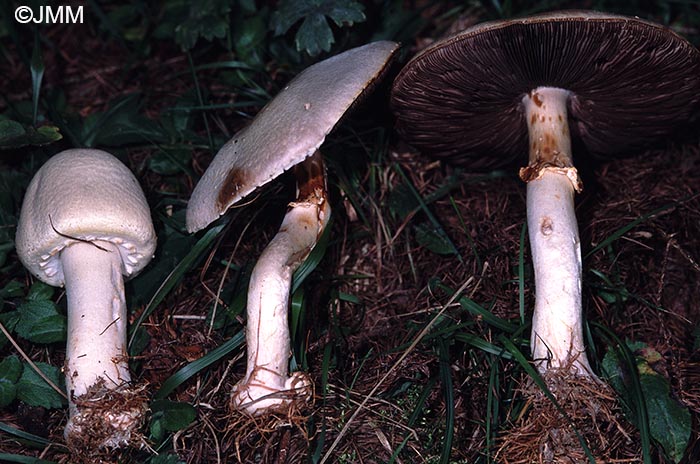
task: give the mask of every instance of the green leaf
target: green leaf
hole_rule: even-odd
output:
[[[403,183],[399,183],[394,189],[390,191],[387,203],[387,206],[389,210],[398,220],[403,221],[411,214],[420,208],[420,204],[416,197],[409,187]]]
[[[22,296],[24,293],[24,286],[22,283],[15,280],[12,280],[5,285],[0,291],[0,298],[14,298]]]
[[[185,52],[193,48],[200,37],[210,41],[215,38],[224,38],[229,31],[229,25],[228,16],[231,8],[229,0],[205,0],[191,4],[187,16],[174,29],[174,38],[176,43],[178,43]]]
[[[647,407],[649,414],[649,424],[652,437],[661,445],[669,458],[674,462],[679,462],[683,456],[691,435],[691,413],[671,396],[668,380],[657,374],[652,375],[641,375],[640,380],[647,402]]]
[[[139,113],[140,109],[140,103],[137,95],[129,95],[112,100],[108,109],[103,113],[93,113],[85,119],[82,131],[83,144],[89,147],[98,146],[123,146],[128,144],[145,143],[165,143],[168,138],[164,131],[156,122]]]
[[[332,31],[329,26],[325,17],[320,14],[311,14],[305,18],[295,37],[295,44],[298,51],[305,51],[312,56],[318,55],[322,51],[329,51],[334,41]]]
[[[10,382],[15,383],[19,380],[22,370],[22,365],[18,357],[13,355],[7,357],[0,362],[0,379],[6,380]]]
[[[4,378],[0,378],[0,408],[4,408],[14,401],[17,395],[17,389],[16,385],[12,382]],[[0,363],[0,369],[3,367]]]
[[[186,428],[196,417],[196,410],[191,404],[182,402],[175,402],[167,400],[154,400],[151,405],[151,409],[154,415],[161,414],[164,428],[169,431],[177,431]]]
[[[161,421],[156,416],[152,416],[152,421],[150,427],[150,432],[152,437],[152,441],[158,442],[162,441],[165,434],[165,431]]]
[[[13,355],[6,358],[0,363],[0,408],[9,405],[16,397],[17,389],[16,384],[20,377],[22,370],[22,366],[18,357]]]
[[[55,288],[47,284],[37,280],[32,285],[26,298],[27,300],[36,301],[49,301],[53,296]]]
[[[337,26],[341,27],[345,24],[352,25],[355,23],[362,22],[366,19],[363,10],[363,5],[359,2],[344,0],[328,2],[326,3],[330,10],[325,14],[335,22]]]
[[[15,310],[10,312],[4,313],[0,313],[0,321],[6,329],[10,332],[12,332],[20,318],[19,311]],[[4,346],[8,341],[4,334],[5,333],[0,332],[0,347]]]
[[[53,126],[43,126],[37,129],[30,127],[25,127],[14,120],[0,120],[0,149],[13,149],[28,146],[39,146],[48,144],[56,141],[62,138],[58,128]]]
[[[45,125],[38,128],[34,134],[31,140],[33,145],[43,145],[63,139],[59,131],[59,128],[54,126]]]
[[[152,412],[151,433],[159,442],[163,436],[165,431],[173,432],[186,428],[196,417],[196,410],[191,404],[166,400],[156,400],[151,403],[150,408]]]
[[[353,0],[284,0],[279,3],[277,11],[272,16],[271,26],[277,36],[285,33],[295,24],[303,20],[302,24],[295,36],[295,43],[298,51],[305,51],[312,56],[316,55],[323,51],[329,51],[331,46],[334,42],[333,34],[326,18],[330,19],[339,27],[364,21],[363,5]]]
[[[161,150],[148,160],[148,167],[154,172],[161,175],[172,175],[184,172],[191,159],[191,151],[184,149],[173,149],[171,150]]]
[[[129,355],[133,357],[140,355],[144,351],[148,345],[150,341],[150,336],[147,330],[143,327],[139,327],[134,333],[133,342],[129,348]]]
[[[249,63],[259,63],[260,60],[257,52],[262,52],[262,46],[267,33],[266,23],[260,15],[249,17],[237,17],[234,25],[233,34],[233,40],[237,57],[242,61]]]
[[[456,254],[455,250],[448,238],[439,232],[442,230],[437,230],[426,223],[420,223],[415,226],[416,239],[419,244],[427,248],[434,253],[442,255],[452,255]]]
[[[19,306],[20,317],[15,329],[18,335],[34,343],[51,343],[65,340],[66,336],[66,319],[64,315],[59,314],[56,306],[52,301],[44,300],[28,300]]]
[[[30,365],[24,364],[23,372],[17,386],[17,398],[32,406],[39,406],[47,408],[58,408],[62,407],[63,401],[63,397],[56,392]],[[42,362],[36,362],[35,364],[44,374],[50,380],[57,386],[62,387],[60,369]]]
[[[11,120],[2,120],[0,123],[0,145],[3,145],[5,141],[17,138],[22,136],[25,134],[25,130],[23,126],[19,123],[15,121]]]
[[[185,464],[185,462],[181,460],[177,455],[173,454],[160,454],[150,458],[147,462],[149,464]]]
[[[684,454],[691,436],[691,415],[689,411],[673,398],[668,380],[654,369],[654,364],[662,360],[661,354],[655,350],[640,342],[626,342],[628,348],[635,353],[640,385],[648,414],[649,427],[652,438],[662,447],[668,458],[674,462],[679,462]],[[625,369],[616,350],[610,348],[603,359],[603,369],[606,373],[611,384],[624,398],[628,397]]]

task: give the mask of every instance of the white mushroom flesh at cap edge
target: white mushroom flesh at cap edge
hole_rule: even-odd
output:
[[[567,119],[567,104],[570,92],[563,89],[548,87],[539,87],[527,94],[522,100],[529,133],[529,165],[520,172],[521,178],[527,182],[527,220],[535,277],[536,298],[532,324],[531,343],[532,355],[541,373],[553,368],[573,369],[580,375],[594,377],[585,353],[582,327],[582,314],[581,293],[582,269],[579,234],[574,208],[574,197],[576,192],[581,190],[581,183],[572,162],[570,137]]]
[[[301,179],[298,188],[298,199],[291,203],[278,232],[262,253],[251,275],[248,294],[246,338],[247,342],[247,369],[245,377],[235,386],[232,395],[233,408],[255,415],[277,410],[289,410],[291,405],[303,403],[311,395],[311,382],[303,372],[296,372],[289,376],[288,370],[290,339],[288,323],[288,304],[293,273],[313,249],[328,222],[331,212],[326,194],[325,170],[320,152],[315,154],[296,167],[297,179]]]
[[[143,422],[145,403],[131,386],[126,345],[127,312],[124,296],[124,275],[131,276],[140,271],[152,257],[156,241],[147,202],[133,174],[111,154],[97,150],[68,150],[54,156],[36,173],[25,195],[16,236],[17,252],[24,265],[41,280],[55,286],[66,285],[68,327],[65,371],[69,402],[69,420],[64,433],[68,442],[73,449],[116,448],[130,443],[134,432]]]

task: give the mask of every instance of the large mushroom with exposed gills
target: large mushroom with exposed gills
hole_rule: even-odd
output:
[[[580,242],[574,208],[574,195],[582,189],[571,146],[572,136],[587,149],[577,155],[610,158],[627,155],[666,136],[688,121],[700,105],[700,51],[666,27],[636,18],[588,11],[564,11],[518,19],[482,23],[438,42],[419,53],[402,70],[393,84],[391,100],[399,132],[409,143],[424,152],[474,170],[489,169],[521,159],[529,152],[528,165],[520,170],[520,178],[527,183],[527,221],[535,273],[536,296],[531,337],[532,356],[541,372],[559,368],[571,369],[583,376],[593,376],[585,351],[582,324]]]
[[[586,353],[582,308],[582,270],[581,247],[573,199],[583,186],[575,164],[587,156],[611,159],[639,152],[687,124],[700,108],[700,51],[668,28],[641,19],[595,12],[568,11],[480,24],[437,42],[419,53],[403,68],[393,84],[391,101],[400,134],[413,146],[426,153],[473,170],[485,170],[529,159],[519,176],[527,185],[527,225],[535,278],[535,297],[530,344],[532,359],[554,397],[568,413],[566,420],[538,388],[531,390],[528,413],[522,416],[518,426],[502,440],[501,450],[514,462],[587,462],[579,440],[589,443],[595,456],[608,463],[627,453],[623,446],[600,446],[603,442],[624,444],[629,438],[623,430],[614,396],[603,394],[607,390],[594,373]],[[624,439],[608,441],[608,435],[625,434]],[[582,149],[572,153],[572,139]],[[573,434],[581,426],[590,433]]]
[[[311,66],[303,71],[263,108],[252,122],[222,147],[198,183],[189,201],[186,218],[188,231],[194,232],[204,228],[253,191],[293,168],[297,184],[297,199],[290,204],[279,231],[261,255],[252,273],[248,290],[246,331],[247,353],[246,375],[234,387],[231,401],[233,408],[251,415],[261,415],[271,412],[283,412],[307,400],[311,393],[311,382],[305,374],[300,372],[289,374],[290,339],[287,314],[293,273],[311,252],[329,220],[330,208],[326,190],[325,169],[319,149],[328,135],[347,111],[380,77],[398,47],[395,42],[381,41],[352,49]]]
[[[113,156],[103,151],[90,149],[72,149],[56,154],[38,170],[30,183],[24,198],[16,235],[16,247],[19,258],[30,272],[39,279],[53,286],[66,286],[68,326],[66,360],[64,366],[69,405],[69,419],[65,429],[65,437],[70,447],[80,453],[91,453],[102,448],[112,449],[129,445],[136,441],[146,410],[146,403],[131,382],[126,341],[127,309],[124,293],[124,280],[135,276],[152,258],[156,245],[156,239],[147,202],[138,182],[129,169]]]

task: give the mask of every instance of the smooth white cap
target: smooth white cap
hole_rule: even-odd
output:
[[[221,148],[192,193],[187,210],[186,219],[188,231],[193,232],[200,230],[224,214],[229,207],[259,187],[275,178],[313,154],[320,146],[344,114],[370,84],[377,79],[397,49],[399,44],[388,41],[380,41],[352,49],[311,66],[299,74],[271,101],[261,110],[251,124],[239,132]]]
[[[37,171],[28,188],[24,198],[15,240],[18,256],[27,269],[39,279],[53,286],[61,286],[64,282],[63,270],[60,259],[60,253],[63,248],[80,240],[98,240],[110,242],[118,246],[124,266],[123,271],[126,277],[134,276],[151,260],[156,246],[156,238],[151,219],[150,210],[140,185],[130,170],[115,157],[104,151],[91,149],[74,149],[64,151],[54,156]]]

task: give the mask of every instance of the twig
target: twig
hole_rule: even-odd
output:
[[[89,244],[101,250],[110,253],[112,251],[97,244],[96,244],[94,240],[90,240],[77,237],[73,236],[63,233],[56,229],[54,225],[52,220],[51,215],[48,215],[49,221],[52,229],[60,236],[69,239]]]

